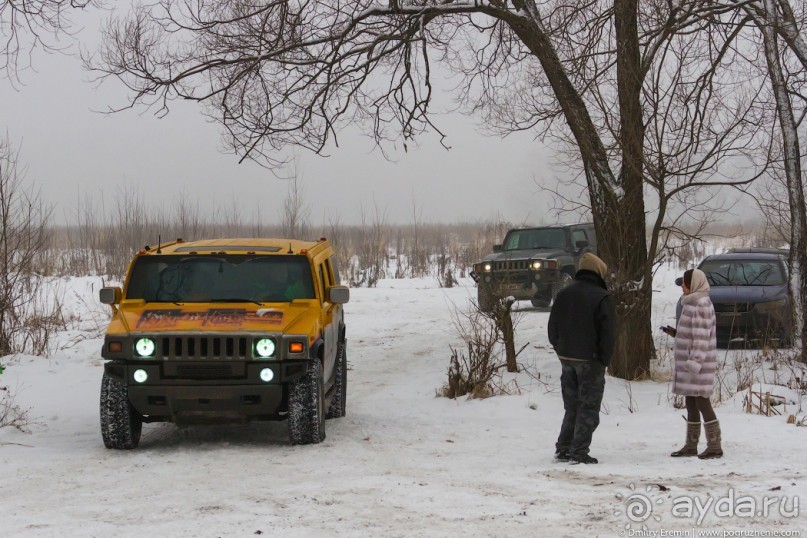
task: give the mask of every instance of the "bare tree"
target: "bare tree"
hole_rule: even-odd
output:
[[[758,21],[763,35],[765,58],[771,85],[773,90],[782,138],[784,165],[790,217],[790,266],[794,266],[794,261],[798,261],[801,321],[801,361],[807,363],[807,291],[807,253],[807,205],[805,201],[801,163],[801,151],[799,141],[798,126],[794,113],[781,60],[776,27],[781,26],[778,6],[784,7],[783,19],[792,20],[792,13],[788,2],[783,1],[765,0],[765,21]]]
[[[379,146],[393,139],[407,141],[428,130],[444,135],[431,118],[433,64],[438,61],[462,77],[455,96],[468,112],[482,114],[493,131],[535,130],[567,145],[585,182],[601,254],[613,271],[609,282],[616,296],[620,319],[618,345],[611,373],[629,379],[646,376],[654,352],[650,324],[652,263],[659,245],[646,237],[645,187],[648,176],[661,201],[677,194],[676,187],[659,190],[659,178],[676,172],[649,170],[669,145],[649,146],[655,136],[647,133],[650,108],[661,105],[672,112],[681,102],[664,95],[658,84],[671,46],[679,46],[687,34],[711,32],[713,28],[737,28],[738,3],[703,0],[684,2],[626,0],[566,2],[558,0],[403,0],[381,3],[372,0],[338,3],[315,0],[299,3],[277,0],[255,5],[245,0],[189,3],[165,0],[154,5],[135,7],[128,19],[110,23],[105,32],[105,46],[88,65],[104,76],[120,78],[133,93],[133,104],[150,104],[164,114],[173,98],[202,101],[224,128],[227,142],[238,155],[277,164],[279,151],[292,144],[321,153],[337,142],[340,127],[357,122],[373,135]],[[753,143],[745,134],[738,139],[710,140],[714,155],[698,154],[697,142],[683,152],[689,155],[687,189],[697,188],[708,169],[695,163],[717,163],[724,149]],[[700,62],[707,75],[683,81],[677,95],[686,95],[682,84],[714,84],[721,47]],[[732,132],[746,132],[748,126],[730,114]],[[726,50],[732,49],[736,34],[721,32]],[[784,24],[779,31],[796,41],[791,27]],[[685,102],[679,116],[694,110]],[[730,111],[744,107],[728,102]]]
[[[798,127],[807,112],[804,108],[798,121],[793,107],[792,98],[805,99],[799,88],[791,87],[787,79],[783,52],[779,42],[783,41],[786,49],[795,57],[801,68],[801,72],[807,71],[807,45],[799,30],[807,21],[807,10],[802,2],[798,15],[788,0],[725,0],[728,5],[732,5],[757,27],[762,37],[762,46],[768,78],[772,89],[782,142],[782,155],[789,219],[790,266],[798,266],[798,290],[807,290],[807,206],[805,200]],[[801,332],[801,361],[807,363],[807,294],[800,292]],[[761,202],[763,209],[778,206],[778,201],[768,202],[763,198]],[[795,76],[796,84],[804,85],[803,76]]]
[[[308,221],[310,214],[310,204],[306,201],[304,189],[300,182],[300,178],[295,165],[295,168],[288,179],[288,189],[281,213],[281,226],[284,237],[292,238],[303,239],[308,230],[309,225]]]
[[[385,278],[386,272],[390,232],[387,220],[386,210],[382,210],[374,201],[372,217],[367,215],[363,206],[360,207],[360,237],[357,250],[358,266],[358,278],[352,280],[351,285],[358,286],[375,287],[379,279]]]
[[[24,188],[23,175],[18,166],[18,156],[6,137],[0,140],[0,356],[20,351],[33,350],[29,336],[33,328],[30,322],[39,314],[30,307],[37,301],[38,279],[34,269],[35,260],[46,243],[47,237],[46,229],[51,210],[44,205],[36,191]]]
[[[20,65],[20,56],[30,55],[34,49],[39,48],[49,51],[62,50],[65,44],[59,42],[60,37],[71,34],[72,22],[70,17],[71,11],[101,4],[99,0],[0,0],[0,67],[12,80],[16,79],[20,69],[26,68],[31,60]]]

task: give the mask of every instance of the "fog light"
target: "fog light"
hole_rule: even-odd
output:
[[[138,383],[143,383],[147,381],[148,377],[148,375],[146,371],[142,369],[139,369],[134,372],[133,377],[134,381]]]
[[[153,356],[156,348],[154,340],[147,338],[141,338],[136,341],[135,346],[135,350],[138,356],[143,357],[149,357]]]
[[[274,354],[275,350],[275,344],[273,340],[268,338],[264,338],[257,341],[255,345],[255,352],[258,356],[262,358],[266,358],[270,357]]]
[[[263,368],[260,372],[260,379],[265,382],[269,382],[273,379],[274,375],[273,370],[270,368]]]

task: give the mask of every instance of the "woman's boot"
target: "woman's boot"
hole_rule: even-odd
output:
[[[686,438],[685,445],[679,450],[671,453],[671,457],[675,457],[698,456],[697,447],[700,435],[701,426],[701,422],[687,422]]]
[[[704,426],[707,443],[707,449],[697,456],[701,459],[708,459],[719,458],[723,456],[723,452],[721,446],[721,432],[718,420],[714,420],[709,422],[705,422]]]

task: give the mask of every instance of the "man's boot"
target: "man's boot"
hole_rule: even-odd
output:
[[[686,436],[685,445],[677,451],[671,453],[671,457],[679,457],[698,456],[697,447],[699,440],[701,428],[701,422],[687,422]]]
[[[723,456],[723,452],[721,446],[721,432],[718,420],[714,420],[709,422],[704,423],[704,426],[707,443],[707,449],[697,456],[701,459],[708,459],[719,458]]]

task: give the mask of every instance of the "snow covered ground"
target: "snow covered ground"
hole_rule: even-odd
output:
[[[671,459],[668,454],[683,442],[682,411],[672,407],[667,363],[656,365],[655,381],[629,383],[608,377],[601,421],[591,451],[602,463],[588,466],[553,463],[553,449],[563,412],[559,389],[559,365],[545,338],[548,313],[518,302],[517,348],[530,343],[518,359],[533,372],[506,379],[515,394],[480,400],[451,400],[434,396],[446,379],[450,346],[459,344],[450,316],[455,307],[464,308],[476,292],[469,280],[452,289],[440,289],[435,280],[385,280],[375,289],[354,289],[347,310],[350,367],[347,417],[327,422],[327,439],[318,446],[290,446],[285,423],[179,428],[169,424],[146,424],[139,450],[113,452],[103,447],[99,429],[98,404],[102,366],[100,349],[105,313],[96,300],[100,278],[63,280],[63,304],[77,329],[58,335],[65,348],[48,357],[4,357],[0,384],[9,387],[32,421],[28,432],[0,428],[0,536],[509,536],[651,536],[647,531],[680,531],[679,536],[701,536],[705,529],[739,530],[755,536],[807,536],[807,478],[805,472],[807,429],[786,423],[786,415],[766,417],[744,413],[741,393],[716,409],[723,428],[725,458],[719,460]],[[674,322],[675,272],[665,268],[655,277],[654,326]],[[720,352],[730,374],[735,360],[758,352]],[[659,344],[668,350],[671,342],[659,333]],[[796,412],[801,402],[788,404],[788,414]],[[634,511],[651,507],[645,518]]]

